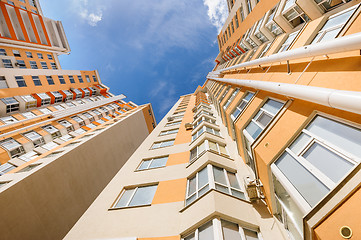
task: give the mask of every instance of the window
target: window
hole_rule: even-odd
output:
[[[37,63],[34,61],[29,61],[30,63],[31,68],[34,69],[38,69]]]
[[[63,95],[61,94],[57,91],[53,91],[52,93],[51,91],[52,95],[56,98],[55,99],[54,103],[58,103],[63,101]]]
[[[78,116],[75,116],[71,117],[71,118],[78,123],[80,127],[84,126],[85,124],[84,120]]]
[[[56,64],[54,62],[50,62],[50,64],[52,68],[52,69],[56,70],[57,68]]]
[[[55,84],[53,79],[52,76],[46,76],[47,81],[49,85],[54,85]]]
[[[23,116],[28,119],[36,117],[36,115],[34,113],[30,112],[26,112],[22,113]]]
[[[37,106],[37,101],[33,96],[29,95],[24,95],[20,97],[25,101],[25,109],[27,109],[32,108]]]
[[[137,170],[143,170],[156,168],[163,167],[165,166],[168,159],[168,156],[164,156],[162,157],[158,157],[150,159],[143,160]]]
[[[245,142],[246,152],[248,156],[248,163],[256,174],[255,164],[253,158],[251,146],[253,142],[257,139],[278,113],[284,104],[281,102],[270,99],[268,99],[263,105],[257,113],[243,131],[244,138]]]
[[[12,50],[14,56],[17,57],[21,57],[21,55],[19,51],[17,50]]]
[[[0,176],[16,168],[17,167],[9,163],[6,163],[0,166]]]
[[[90,120],[90,122],[91,122],[95,121],[94,117],[90,114],[88,112],[84,112],[86,113],[83,113],[83,117],[84,116]]]
[[[0,76],[0,89],[8,88],[8,87],[5,76]]]
[[[44,59],[43,54],[39,53],[37,53],[38,58],[40,59]]]
[[[10,59],[2,59],[3,64],[5,68],[13,68],[13,67],[12,63]]]
[[[238,15],[236,12],[235,16],[235,20],[236,30],[239,26]]]
[[[210,123],[215,124],[216,121],[210,118],[203,116],[198,120],[198,121],[193,124],[194,129],[195,128],[204,121]]]
[[[42,136],[36,132],[34,131],[29,131],[31,132],[24,133],[24,136],[29,139],[29,140],[33,142],[35,148],[36,147],[40,146],[44,144],[45,144],[45,142]]]
[[[68,132],[74,131],[74,127],[73,126],[69,121],[65,120],[62,120],[58,121],[58,123],[65,127],[67,129],[67,133]]]
[[[26,83],[23,77],[21,76],[15,76],[15,79],[18,85],[18,87],[27,87]]]
[[[241,22],[244,21],[244,17],[243,6],[241,5],[239,9],[239,13],[241,20]]]
[[[309,19],[305,13],[302,10],[296,3],[296,0],[287,0],[283,10],[282,13],[282,14],[289,22],[293,27],[296,27],[301,24],[308,21]]]
[[[166,140],[161,142],[157,142],[152,145],[151,149],[155,149],[160,148],[171,146],[174,144],[174,139],[170,140]]]
[[[10,138],[0,141],[0,145],[6,149],[10,154],[11,157],[13,158],[19,156],[24,153],[25,153],[25,151],[22,145],[15,140],[11,138]]]
[[[41,128],[43,128],[43,129],[49,133],[50,133],[53,138],[54,139],[61,136],[61,134],[59,130],[55,127],[51,125],[47,125]]]
[[[199,137],[202,133],[207,132],[215,135],[220,136],[220,134],[219,130],[216,130],[210,127],[206,126],[202,126],[196,133],[192,135],[192,141],[193,141]]]
[[[119,208],[137,206],[141,206],[150,205],[154,197],[157,187],[157,185],[152,185],[148,186],[144,186],[126,189],[123,190],[121,195],[117,201],[117,203],[112,207],[115,208]]]
[[[83,90],[85,94],[84,93],[84,97],[89,97],[90,95],[90,91],[86,88],[82,88],[82,90]]]
[[[68,76],[70,81],[70,83],[75,83],[74,77],[72,76]]]
[[[326,41],[331,40],[337,37],[341,30],[344,26],[347,21],[354,12],[357,6],[355,6],[346,10],[331,16],[329,18],[326,22],[322,28],[318,33],[312,42],[313,43],[323,42]]]
[[[47,63],[42,61],[43,62],[40,62],[42,69],[48,69]]]
[[[225,144],[221,144],[217,142],[214,142],[210,140],[207,139],[201,143],[191,150],[190,157],[190,162],[193,162],[199,157],[206,151],[211,151],[216,153],[219,154],[228,156],[228,153],[226,149]]]
[[[73,91],[76,95],[76,99],[79,98],[83,97],[82,96],[82,92],[78,89],[73,89]]]
[[[93,81],[96,82],[97,82],[97,79],[95,75],[91,76],[93,77]]]
[[[195,114],[194,119],[196,119],[200,117],[200,116],[204,114],[209,116],[213,116],[213,113],[203,110],[201,111],[196,115]]]
[[[234,99],[240,90],[238,89],[240,88],[236,88],[235,90],[229,98],[226,103],[223,107],[223,108],[225,111]]]
[[[233,111],[231,114],[231,117],[234,122],[241,114],[248,105],[249,104],[251,99],[252,99],[254,95],[255,94],[251,92],[247,92],[247,93],[243,99],[240,102],[237,106]]]
[[[80,83],[83,83],[84,82],[81,75],[78,75],[78,79]]]
[[[84,76],[86,77],[87,82],[91,82],[90,79],[89,75]]]
[[[171,122],[166,124],[165,127],[178,125],[181,124],[181,121],[177,121],[175,122]]]
[[[18,120],[11,116],[8,116],[0,118],[1,121],[6,124],[9,124],[13,123],[18,122]]]
[[[45,105],[49,105],[51,101],[51,100],[50,96],[45,93],[39,93],[37,94],[38,96],[41,100],[41,106]]]
[[[172,134],[178,133],[178,129],[179,131],[178,127],[177,129],[168,130],[164,131],[161,132],[159,136],[162,136]]]
[[[289,49],[289,48],[295,39],[299,32],[300,31],[295,31],[297,32],[290,33],[288,37],[282,45],[278,52],[283,52]]]
[[[35,86],[42,86],[41,82],[38,76],[32,76],[33,81]]]
[[[251,13],[252,9],[251,2],[250,0],[246,0],[247,7],[248,13],[248,14]]]
[[[0,48],[0,56],[7,56],[6,50],[2,48]]]
[[[17,63],[16,64],[19,68],[26,69],[26,66],[24,60],[17,60]]]
[[[58,76],[58,77],[60,84],[65,84],[65,81],[63,76],[61,75]]]
[[[27,59],[28,58],[33,58],[33,56],[31,52],[26,52]]]
[[[9,98],[1,98],[2,102],[6,105],[6,113],[9,113],[14,112],[19,110],[19,103],[16,99],[12,97],[7,97]]]
[[[51,54],[47,54],[47,56],[49,60],[53,60],[53,56]]]
[[[68,90],[62,90],[62,92],[66,95],[66,99],[65,97],[64,101],[71,100],[72,100],[74,95],[73,94],[73,93]],[[73,104],[72,106],[74,106]]]
[[[268,42],[270,43],[267,43],[265,47],[264,47],[262,51],[257,58],[261,58],[264,57],[267,52],[271,46],[272,42]]]
[[[225,169],[208,164],[207,166],[200,171],[194,176],[188,179],[187,186],[186,205],[188,205],[206,193],[210,189],[215,189],[227,194],[232,195],[236,197],[241,199],[245,199],[245,195],[241,189],[238,179],[235,173],[225,170]]]
[[[218,103],[221,103],[222,101],[229,91],[231,87],[229,85],[218,101]]]
[[[36,158],[40,155],[39,154],[33,151],[30,151],[18,157],[20,159],[26,162],[27,162]]]
[[[50,114],[53,112],[47,108],[43,108],[41,109],[37,109],[44,114]]]

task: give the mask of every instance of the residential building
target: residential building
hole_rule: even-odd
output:
[[[58,58],[60,54],[68,54],[70,50],[61,22],[43,17],[38,0],[0,1],[0,216],[3,220],[0,229],[0,239],[62,239],[84,212],[156,125],[151,105],[147,104],[139,106],[126,98],[123,94],[115,95],[102,83],[98,71],[66,70],[61,68]]]
[[[191,94],[182,96],[169,112],[126,163],[66,236],[65,239],[189,240],[278,239],[361,239],[360,210],[361,113],[360,56],[361,38],[359,1],[273,0],[228,0],[229,15],[218,38],[220,52],[216,59],[217,65],[206,77],[204,85]]]

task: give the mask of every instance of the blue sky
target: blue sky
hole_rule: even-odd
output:
[[[153,107],[158,123],[170,108],[182,95],[194,92],[197,86],[204,83],[206,74],[214,67],[214,60],[218,53],[218,47],[215,40],[220,27],[224,21],[227,13],[225,5],[226,0],[102,0],[40,0],[43,12],[46,17],[62,21],[72,51],[69,56],[63,55],[59,57],[63,69],[91,70],[98,69],[103,83],[109,87],[113,94],[125,94],[128,99],[138,104],[151,103]]]

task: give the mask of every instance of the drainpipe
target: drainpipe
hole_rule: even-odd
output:
[[[227,79],[225,78],[214,78],[212,77],[208,79],[228,83],[239,86],[244,86],[256,89],[261,90],[267,91],[282,95],[307,101],[312,102],[329,107],[338,109],[359,114],[361,114],[361,104],[357,104],[361,102],[361,92],[353,91],[338,90],[327,88],[291,84],[274,82],[269,82],[253,80]]]

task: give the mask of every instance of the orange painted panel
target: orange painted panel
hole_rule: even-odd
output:
[[[36,109],[34,110],[31,111],[31,112],[37,115],[42,115],[43,113]]]
[[[190,156],[190,152],[188,151],[179,153],[171,154],[170,154],[166,164],[166,166],[169,166],[181,164],[188,163],[189,161]]]
[[[184,201],[185,197],[186,188],[187,180],[186,178],[182,178],[184,179],[179,179],[160,182],[159,182],[155,195],[153,199],[152,204],[159,204]]]
[[[27,119],[25,117],[20,114],[13,114],[15,115],[11,115],[18,120],[22,120]]]
[[[189,102],[185,113],[181,123],[179,127],[179,130],[176,136],[176,138],[174,144],[174,145],[186,143],[190,143],[191,141],[191,130],[186,130],[185,125],[187,123],[192,123],[193,119],[193,115],[192,108],[194,107],[195,101],[195,97],[196,96],[192,95]]]
[[[155,125],[154,117],[152,113],[152,117],[149,113],[148,110],[150,110],[150,105],[148,105],[148,106],[142,109],[145,120],[149,133],[151,133],[152,132],[154,128],[153,129],[153,124]]]
[[[0,147],[0,163],[3,164],[7,162],[11,159],[7,151],[4,149]]]
[[[361,239],[361,224],[360,226],[361,212],[360,202],[361,196],[361,187],[356,192],[347,198],[345,202],[344,202],[333,211],[320,225],[315,228],[314,232],[318,239],[336,240],[343,239],[340,234],[340,228],[344,226],[350,227],[353,233],[351,239]]]

